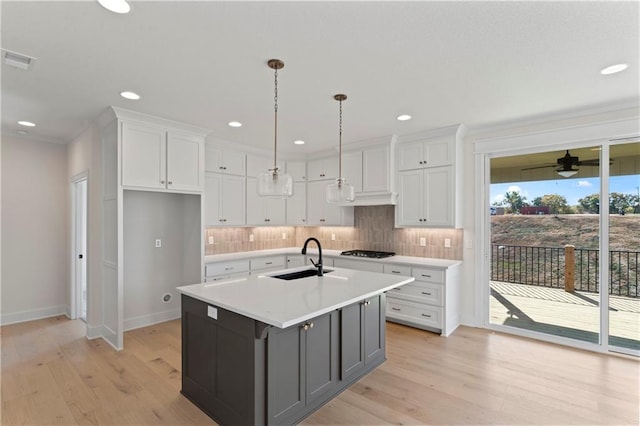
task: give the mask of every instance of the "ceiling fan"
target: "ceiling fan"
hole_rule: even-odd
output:
[[[520,169],[523,171],[544,168],[556,167],[556,172],[560,175],[564,177],[569,177],[575,175],[578,171],[577,167],[582,165],[589,166],[599,166],[599,160],[597,159],[580,161],[578,157],[572,156],[567,149],[566,154],[562,157],[558,158],[556,164],[551,164],[547,165],[528,168]]]

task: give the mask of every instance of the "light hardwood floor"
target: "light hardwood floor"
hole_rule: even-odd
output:
[[[639,388],[640,363],[635,359],[597,354],[463,326],[448,338],[395,324],[387,323],[387,362],[305,420],[303,424],[418,424],[589,425],[594,424],[635,425],[639,423]],[[101,340],[88,341],[83,337],[84,323],[60,317],[1,327],[2,425],[29,424],[134,425],[211,425],[215,423],[180,395],[180,321],[172,321],[125,333],[125,350],[117,352]]]

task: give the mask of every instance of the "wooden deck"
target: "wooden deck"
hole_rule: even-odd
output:
[[[561,289],[492,281],[491,286],[490,311],[490,323],[500,324],[597,343],[599,339],[599,294],[576,291],[570,294]],[[615,296],[610,296],[609,316],[610,326],[610,344],[640,351],[640,299]]]

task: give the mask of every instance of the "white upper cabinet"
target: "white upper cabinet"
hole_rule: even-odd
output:
[[[220,147],[207,143],[206,148],[205,171],[245,176],[246,172],[246,154],[243,152],[232,150]]]
[[[326,186],[332,182],[322,181],[316,181],[307,183],[307,219],[308,225],[315,226],[354,226],[354,207],[343,207],[337,204],[331,204],[326,201]]]
[[[246,178],[242,176],[228,175],[216,173],[206,173],[205,181],[205,226],[240,226],[246,224],[246,197],[245,199]]]
[[[399,170],[406,170],[430,167],[437,167],[445,165],[449,165],[453,163],[454,147],[453,141],[455,136],[449,135],[441,135],[441,136],[400,144],[398,147],[398,166]]]
[[[121,138],[122,148],[122,186],[132,188],[176,191],[183,192],[201,192],[204,188],[204,142],[202,136],[178,132],[163,127],[138,123],[123,122]]]
[[[189,191],[201,191],[205,188],[203,180],[204,176],[203,170],[204,168],[204,144],[202,140],[198,138],[173,132],[168,132],[167,139],[167,186],[169,189]]]
[[[353,152],[343,152],[342,159],[342,175],[348,183],[352,185],[356,194],[363,192],[363,181],[362,168],[363,164],[361,151],[357,151]]]
[[[307,203],[306,192],[307,190],[305,182],[298,182],[294,181],[294,187],[293,196],[286,200],[286,224],[292,226],[302,226],[307,225]]]
[[[273,159],[266,156],[259,156],[252,154],[247,154],[246,166],[246,173],[247,177],[251,177],[255,178],[261,173],[273,168],[274,166]],[[284,161],[278,159],[277,166],[280,172],[284,172]]]
[[[303,182],[307,180],[307,176],[306,161],[291,160],[286,162],[287,171],[292,177],[295,182]]]
[[[338,156],[332,156],[328,157],[311,160],[307,161],[307,180],[312,181],[332,179],[336,179],[338,176]]]
[[[134,123],[123,122],[122,127],[122,186],[161,189],[166,188],[166,133],[165,129]]]
[[[464,126],[458,125],[414,135],[401,137],[397,146],[398,170],[397,174],[398,192],[398,200],[396,210],[396,227],[462,227],[462,180],[461,151]]]
[[[391,191],[390,182],[390,164],[389,153],[390,149],[388,145],[367,149],[362,152],[362,192],[382,192]]]
[[[254,226],[262,225],[277,226],[285,224],[286,202],[283,198],[258,197],[257,192],[257,183],[255,178],[249,177],[247,179],[246,209],[247,213],[247,225]]]

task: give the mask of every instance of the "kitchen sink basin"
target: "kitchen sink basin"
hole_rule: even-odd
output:
[[[317,276],[317,269],[307,269],[305,270],[297,271],[286,273],[276,275],[272,275],[271,277],[285,280],[294,280],[313,276]],[[324,269],[323,272],[324,274],[332,272],[333,270]]]

